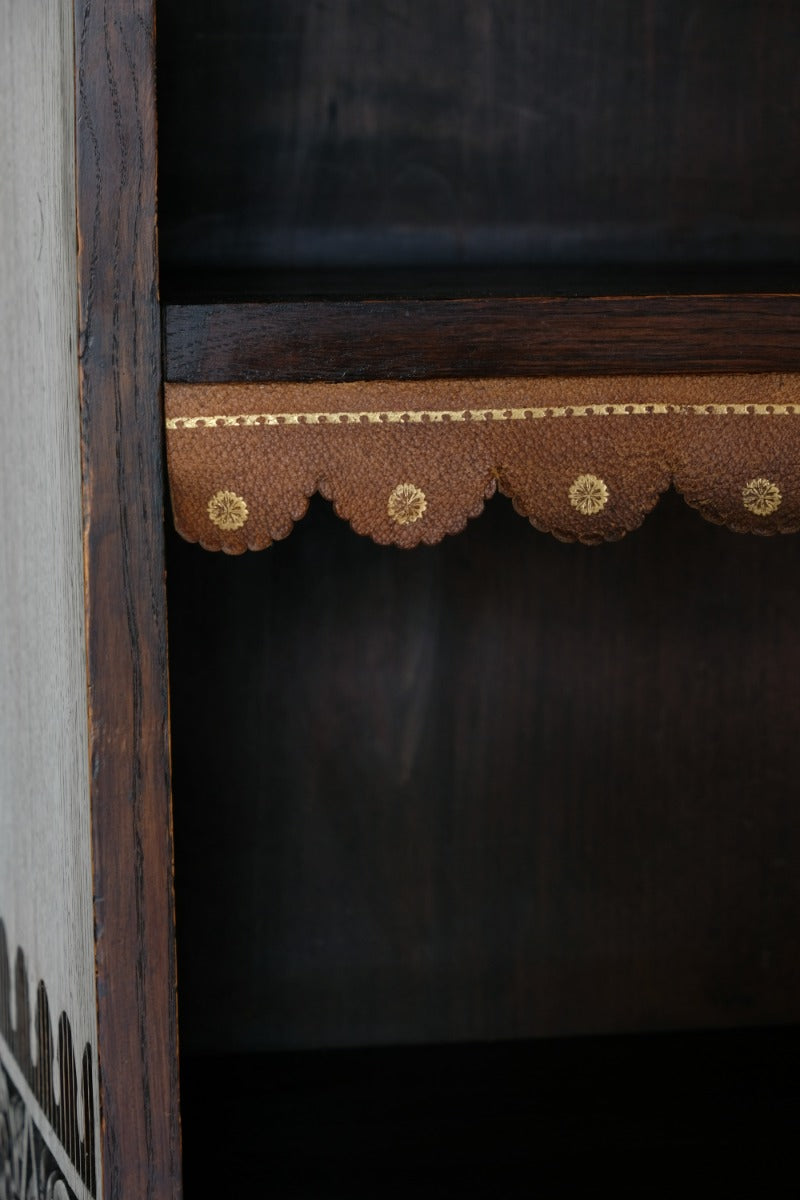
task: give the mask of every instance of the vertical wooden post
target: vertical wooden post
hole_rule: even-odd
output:
[[[163,504],[160,333],[157,278],[154,29],[154,0],[75,0],[80,401],[81,405],[92,831],[93,835],[102,1167],[106,1199],[159,1200],[180,1194],[180,1169],[164,571],[162,516]]]

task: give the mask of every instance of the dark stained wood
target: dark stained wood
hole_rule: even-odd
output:
[[[800,294],[750,294],[729,295],[508,296],[476,298],[299,300],[283,302],[168,305],[165,312],[165,374],[168,381],[343,380],[382,378],[484,377],[549,375],[783,371],[797,369],[800,362]]]
[[[107,1200],[171,1200],[180,1194],[177,1044],[163,560],[159,321],[155,243],[155,145],[153,0],[80,0],[75,4],[81,398],[91,774],[103,1196]]]
[[[765,268],[800,264],[800,219],[794,198],[800,187],[800,100],[795,49],[800,39],[800,9],[785,0],[762,7],[740,0],[719,10],[679,1],[567,0],[441,0],[425,5],[348,0],[337,5],[234,0],[222,10],[211,0],[162,0],[160,7],[161,256],[169,283],[165,324],[166,378],[184,382],[791,370],[797,367],[800,297],[797,281],[765,282]],[[681,266],[684,278],[665,278],[665,268]],[[461,268],[461,278],[447,281],[440,272]],[[620,267],[639,276],[625,284]]]
[[[251,1195],[268,1173],[273,1200],[407,1200],[410,1195],[426,1200],[457,1196],[527,1200],[535,1187],[547,1195],[583,1194],[587,1177],[643,1180],[646,1195],[657,1164],[659,1185],[674,1184],[678,1193],[700,1167],[718,1193],[740,1195],[744,1179],[760,1192],[766,1169],[793,1168],[800,1107],[800,1030],[796,1028],[468,1045],[187,1058],[182,1072],[187,1095],[186,1189],[224,1194]],[[212,1162],[207,1148],[221,1138],[238,1149]],[[239,1104],[227,1107],[207,1103],[209,1094],[236,1094]]]
[[[443,268],[428,265],[413,268],[287,269],[209,269],[201,267],[162,267],[160,280],[162,301],[168,305],[186,305],[252,302],[370,300],[417,301],[516,298],[609,298],[681,296],[689,297],[743,295],[800,295],[800,267],[790,264],[685,264],[678,266],[650,263],[633,265],[556,264],[545,268],[516,266]]]
[[[597,549],[560,543],[529,528],[499,496],[460,536],[409,553],[358,539],[319,499],[289,538],[263,552],[232,559],[169,539],[176,839],[183,1046],[189,1051],[425,1042],[791,1022],[800,1015],[798,761],[800,718],[791,690],[800,668],[796,618],[800,554],[798,539],[740,537],[705,522],[673,494],[663,499],[638,533]]]
[[[160,232],[164,261],[224,265],[321,266],[640,261],[783,261],[800,259],[800,85],[797,69],[800,11],[794,0],[706,2],[681,0],[339,0],[334,4],[311,0],[160,0]]]

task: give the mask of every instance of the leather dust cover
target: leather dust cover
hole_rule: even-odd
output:
[[[434,543],[463,529],[497,490],[510,497],[517,511],[539,530],[588,544],[617,539],[638,526],[666,489],[673,485],[704,518],[739,531],[769,534],[800,529],[800,375],[747,375],[396,381],[338,383],[170,384],[165,387],[169,475],[176,528],[186,539],[228,554],[263,548],[288,535],[315,492],[320,492],[357,533],[403,547]]]

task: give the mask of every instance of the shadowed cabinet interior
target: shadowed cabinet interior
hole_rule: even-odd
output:
[[[560,1071],[595,1080],[569,1146],[608,1156],[723,1145],[731,1127],[753,1155],[778,1147],[798,1095],[777,1072],[770,1125],[751,1080],[739,1126],[716,1092],[673,1129],[655,1101],[678,1086],[658,1040],[626,1041],[622,1035],[789,1025],[798,1019],[797,747],[795,602],[800,576],[795,538],[738,536],[719,524],[766,534],[794,529],[798,492],[794,394],[798,339],[800,16],[795,5],[595,2],[277,3],[159,3],[160,240],[169,454],[176,522],[192,541],[235,552],[276,544],[232,559],[168,537],[177,902],[187,1182],[210,1170],[203,1081],[235,1081],[265,1138],[262,1157],[244,1148],[235,1167],[244,1182],[265,1169],[287,1195],[358,1195],[415,1163],[432,1188],[521,1160],[551,1161],[546,1142],[519,1133]],[[694,1087],[750,1051],[730,1033],[730,1054],[682,1041]],[[622,1070],[616,1094],[601,1063],[604,1045],[652,1064],[649,1084]],[[465,1077],[515,1106],[502,1135]],[[437,525],[437,504],[459,471],[474,492]],[[454,1081],[434,1114],[418,1098],[430,1076]],[[625,540],[595,548],[559,542],[516,516],[511,505],[541,529],[582,541]],[[599,1127],[605,1085],[619,1101],[617,1124]],[[619,1035],[622,1041],[587,1041],[584,1059],[570,1035]],[[537,508],[546,483],[564,510]],[[372,1155],[353,1147],[356,1128],[368,1129]],[[789,1031],[774,1058],[797,1054]],[[709,524],[668,489],[672,480]],[[656,1115],[642,1134],[636,1106]],[[668,421],[686,424],[661,444]]]
[[[718,1180],[794,1153],[799,1088],[797,591],[800,514],[800,74],[800,8],[790,1],[392,0],[54,0],[46,5],[0,0],[0,183],[3,449],[0,593],[0,1195],[5,1200],[178,1200],[182,1193],[289,1197],[515,1196],[514,1183],[590,1169],[688,1168],[699,1154]]]

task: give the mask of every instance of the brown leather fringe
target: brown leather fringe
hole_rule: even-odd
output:
[[[309,497],[320,491],[357,533],[403,547],[436,543],[446,534],[459,532],[499,489],[535,527],[562,539],[593,543],[617,539],[637,527],[671,483],[707,519],[735,530],[768,534],[800,530],[800,375],[754,375],[396,381],[344,383],[170,384],[165,388],[169,471],[176,528],[187,540],[230,553],[262,548],[287,535],[306,510]]]

